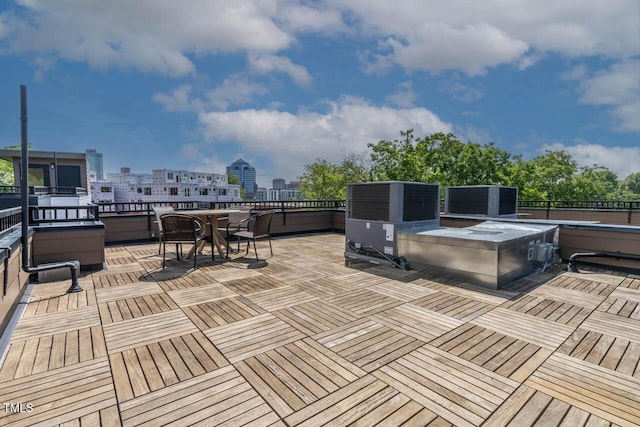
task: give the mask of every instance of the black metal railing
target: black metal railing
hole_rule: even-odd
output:
[[[626,211],[631,210],[635,211],[640,210],[640,201],[628,201],[588,200],[586,201],[578,200],[518,200],[518,208],[562,209],[585,209],[596,210],[600,209],[611,210]]]
[[[17,225],[21,224],[21,214],[22,210],[20,206],[12,208],[0,210],[0,233],[10,229]]]
[[[68,187],[64,186],[60,187],[44,186],[29,186],[29,194],[36,195],[86,195],[88,194],[86,189],[82,187]],[[10,186],[0,186],[0,194],[15,194],[19,195],[21,191],[21,187],[16,185]]]
[[[329,209],[345,209],[345,200],[300,200],[298,201],[251,201],[229,202],[170,202],[166,201],[150,202],[99,203],[97,206],[101,215],[118,214],[140,214],[151,213],[153,206],[171,206],[178,210],[201,209],[250,209],[256,211],[276,209],[281,211],[294,210]]]
[[[29,206],[29,221],[31,225],[36,225],[44,223],[59,222],[66,222],[89,221],[99,220],[99,210],[97,205],[85,205],[81,206]]]

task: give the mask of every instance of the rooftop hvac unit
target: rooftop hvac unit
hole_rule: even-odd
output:
[[[492,185],[479,185],[477,186],[459,186],[446,188],[445,197],[445,214],[458,215],[463,215],[484,216],[492,218],[517,218],[517,204],[518,188]]]
[[[440,198],[439,185],[392,181],[383,182],[351,184],[347,185],[345,234],[347,243],[345,257],[366,260],[377,263],[384,261],[400,266],[397,257],[397,230],[426,229],[439,226],[440,208]]]

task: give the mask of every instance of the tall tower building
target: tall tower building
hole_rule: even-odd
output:
[[[282,178],[277,178],[272,180],[272,188],[275,190],[282,190],[286,188],[286,181]]]
[[[241,184],[241,188],[246,191],[246,197],[249,199],[253,199],[257,190],[256,183],[256,170],[247,162],[242,159],[238,159],[229,166],[227,168],[227,174],[236,175],[239,179]]]
[[[104,181],[103,160],[103,153],[98,153],[96,149],[86,149],[86,156],[89,167],[89,175],[95,175],[96,180],[100,181]]]

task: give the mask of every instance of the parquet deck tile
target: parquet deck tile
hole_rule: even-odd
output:
[[[109,267],[128,264],[134,264],[137,262],[136,258],[132,256],[127,254],[127,256],[107,256],[105,257],[105,261]]]
[[[581,326],[590,330],[635,342],[640,344],[640,320],[632,319],[600,311],[595,311],[585,320]]]
[[[436,291],[418,285],[392,280],[368,287],[368,289],[387,296],[406,302],[418,299],[425,296],[434,294]]]
[[[98,289],[95,290],[96,297],[101,303],[105,303],[118,300],[160,293],[164,290],[155,282],[135,282],[130,284]]]
[[[483,425],[489,427],[507,426],[512,427],[517,427],[525,425],[531,425],[531,420],[537,420],[535,425],[546,426],[582,427],[593,426],[613,427],[617,425],[565,402],[529,387],[523,385],[516,390],[491,416]]]
[[[174,310],[165,312],[128,320],[126,320],[104,325],[103,327],[105,339],[107,345],[108,353],[111,354],[154,342],[190,333],[197,332],[197,328],[181,310]]]
[[[232,364],[234,363],[303,338],[303,334],[285,322],[272,315],[267,313],[248,319],[221,326],[204,331],[207,336]]]
[[[119,321],[126,320],[177,309],[178,307],[174,301],[164,292],[150,294],[100,303],[99,308],[101,318],[103,325]]]
[[[624,279],[621,283],[618,289],[623,289],[621,288],[640,290],[640,278],[636,277],[636,278],[631,277],[631,274],[630,276]]]
[[[70,280],[29,286],[26,303],[5,355],[0,355],[0,403],[9,403],[9,409],[0,410],[0,425],[84,426],[89,425],[244,425],[251,426],[322,425],[555,425],[559,426],[640,425],[640,276],[581,265],[581,273],[568,273],[559,265],[523,278],[500,290],[483,290],[464,282],[424,272],[399,270],[366,263],[344,263],[344,235],[322,234],[273,239],[274,257],[268,257],[268,243],[260,242],[259,253],[267,258],[267,266],[249,269],[253,254],[212,264],[208,245],[195,271],[189,261],[173,262],[163,270],[156,243],[105,248],[109,269],[80,275],[81,293],[66,294]],[[33,404],[32,412],[15,413],[17,402]]]
[[[617,284],[606,281],[599,280],[600,278],[589,274],[587,277],[578,275],[575,273],[569,273],[567,272],[550,280],[546,285],[566,289],[573,290],[602,297],[607,297],[617,286]],[[623,281],[620,278],[618,282]]]
[[[97,306],[87,306],[80,308],[69,310],[42,314],[38,316],[25,318],[20,321],[12,336],[12,341],[21,340],[45,335],[49,335],[71,331],[81,327],[83,328],[100,325],[100,320]]]
[[[167,291],[167,293],[180,307],[197,304],[203,302],[213,301],[226,298],[237,296],[237,294],[222,284],[214,283],[216,284],[203,285],[196,288],[190,288]]]
[[[84,292],[72,293],[66,293],[66,289],[58,295],[36,296],[32,295],[23,313],[23,318],[31,317],[47,313],[66,311],[84,307],[97,305],[96,294],[93,289],[88,289]],[[68,290],[68,285],[65,286]]]
[[[225,267],[221,265],[218,270],[210,271],[206,272],[217,281],[223,283],[235,280],[245,279],[250,277],[259,276],[263,275],[259,271],[242,268],[229,267]]]
[[[503,334],[518,339],[522,340],[552,351],[556,350],[569,336],[574,330],[574,328],[554,322],[514,311],[498,307],[487,313],[477,318],[473,319],[471,323]]]
[[[594,309],[604,301],[606,297],[605,295],[599,295],[581,291],[581,290],[572,289],[555,286],[547,286],[543,285],[531,291],[528,295],[544,298],[576,305],[590,309]]]
[[[640,379],[621,374],[568,356],[556,353],[549,358],[544,364],[525,381],[526,385],[578,408],[586,411],[617,425],[631,426],[640,424]]]
[[[116,402],[109,364],[106,357],[92,360],[16,379],[2,384],[2,401],[7,402],[31,403],[33,411],[14,412],[10,411],[0,411],[0,426],[16,426],[55,425],[76,419],[113,406]]]
[[[430,345],[503,376],[518,381],[522,381],[541,365],[552,352],[530,343],[512,338],[500,333],[478,326],[467,323],[437,338],[429,343]]]
[[[620,288],[620,287],[613,291],[604,303],[597,310],[636,320],[640,320],[640,290],[628,288]]]
[[[177,275],[171,271],[164,272],[160,271],[155,271],[150,274],[150,279],[156,281],[163,290],[168,291],[193,288],[208,285],[215,283],[211,276],[199,270]]]
[[[0,382],[6,381],[39,373],[106,356],[106,350],[102,328],[98,326],[83,328],[51,335],[47,335],[31,338],[21,341],[13,340],[8,349],[5,363],[0,370]]]
[[[221,425],[225,423],[232,425],[241,425],[253,422],[259,422],[268,425],[279,420],[277,416],[236,370],[231,366],[227,366],[125,402],[120,404],[123,426],[154,425],[175,425],[182,426],[197,425]]]
[[[531,294],[526,294],[519,298],[502,305],[501,308],[504,308],[521,313],[556,322],[568,326],[575,327],[582,323],[591,313],[592,309],[579,305],[575,305],[568,302],[564,302],[553,299],[548,299],[544,297]]]
[[[236,297],[220,299],[199,304],[182,307],[185,313],[198,328],[202,330],[209,329],[246,319],[262,314],[267,312],[243,296],[236,296]]]
[[[225,286],[238,294],[245,295],[267,290],[274,289],[283,286],[288,286],[286,282],[267,276],[261,274],[261,275],[232,280],[223,283]]]
[[[331,297],[353,290],[353,286],[344,283],[340,280],[330,277],[321,277],[312,279],[296,281],[292,281],[291,285],[311,294],[321,297]]]
[[[347,324],[335,329],[313,336],[317,341],[364,370],[370,372],[423,345],[423,341],[418,340],[374,321],[365,319],[361,319]]]
[[[340,295],[326,299],[331,303],[362,316],[370,315],[385,310],[403,303],[403,301],[384,295],[368,289],[359,289],[347,292]]]
[[[510,380],[429,345],[426,345],[373,372],[375,377],[399,391],[447,421],[457,426],[470,426],[479,425],[493,413],[510,395],[519,386],[518,382]]]
[[[335,328],[355,320],[359,317],[358,316],[333,304],[321,299],[314,300],[290,307],[273,311],[274,315],[307,335],[313,335]]]
[[[200,331],[192,334],[184,335],[111,354],[109,358],[111,365],[115,372],[114,379],[118,402],[123,402],[220,368],[229,364],[219,351],[215,347]]]
[[[318,400],[358,379],[367,373],[311,339],[304,339],[266,352],[239,362],[235,366],[247,380],[282,418]]]
[[[257,305],[268,311],[273,311],[288,307],[305,303],[316,299],[319,297],[301,290],[299,288],[290,286],[283,286],[277,288],[254,293],[247,295],[247,298]]]
[[[344,425],[358,425],[363,426],[382,425],[410,425],[417,421],[422,425],[435,420],[437,416],[401,393],[370,375],[362,378],[285,418],[286,423],[291,426]]]
[[[495,305],[445,291],[440,291],[413,301],[412,304],[438,313],[464,321],[468,321],[477,317],[493,309]]]
[[[640,343],[627,340],[596,332],[583,328],[579,328],[558,350],[559,353],[563,354],[619,372],[619,373],[640,378]]]
[[[119,273],[114,271],[115,269],[106,270],[100,273],[95,273],[92,275],[95,289],[107,288],[117,286],[140,282],[140,277],[145,275],[147,272],[138,268],[131,271],[124,271]]]
[[[427,342],[448,332],[464,323],[457,319],[410,304],[403,304],[379,313],[374,314],[368,317],[391,328],[425,342]]]
[[[59,427],[79,427],[88,426],[111,427],[117,427],[121,426],[121,422],[117,405],[113,405],[103,409],[95,411],[74,419],[56,425]]]

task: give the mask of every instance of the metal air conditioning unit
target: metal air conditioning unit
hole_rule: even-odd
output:
[[[383,182],[348,184],[346,198],[346,221],[345,225],[346,243],[345,256],[347,260],[352,259],[366,260],[375,263],[388,263],[401,267],[402,261],[398,258],[397,243],[397,234],[398,230],[415,231],[438,227],[440,216],[440,190],[438,184],[430,184],[394,181]]]
[[[482,216],[492,218],[517,218],[517,210],[518,188],[492,185],[478,185],[476,186],[459,186],[446,188],[445,197],[445,214],[456,215],[465,215]]]

